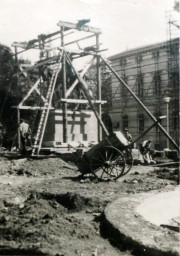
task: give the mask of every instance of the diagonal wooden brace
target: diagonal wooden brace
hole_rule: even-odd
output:
[[[85,74],[92,64],[95,58],[93,57],[84,68],[80,74],[82,78],[84,74]],[[76,79],[71,86],[67,91],[66,94],[66,99],[68,97],[78,83],[79,81],[80,80]]]
[[[28,98],[35,89],[36,91],[36,89],[41,81],[41,77],[40,77],[28,92],[22,100],[18,105],[18,107],[21,107],[23,104]]]
[[[169,140],[174,146],[178,151],[180,150],[178,146],[171,136],[169,135],[163,127],[152,114],[143,103],[130,88],[125,82],[117,73],[105,60],[102,56],[100,56],[102,60],[109,69],[122,84],[129,92],[133,97],[139,104],[142,108],[149,116],[155,123],[156,121],[158,126],[160,129]]]
[[[73,69],[78,79],[82,86],[82,89],[88,101],[90,106],[94,113],[97,119],[99,124],[102,128],[106,136],[109,136],[109,133],[106,128],[104,124],[101,119],[101,118],[95,109],[90,96],[88,90],[87,91],[88,86],[86,82],[80,75],[72,63],[72,62],[66,52],[65,53],[66,57],[69,63]]]

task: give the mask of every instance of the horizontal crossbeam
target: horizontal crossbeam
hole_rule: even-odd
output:
[[[12,108],[22,109],[27,110],[43,110],[48,108],[46,107],[40,107],[36,106],[38,107],[34,106],[12,106]],[[50,110],[53,110],[55,108],[51,107]]]
[[[68,99],[62,98],[61,100],[62,102],[73,103],[82,104],[86,104],[90,102],[88,100],[80,99]],[[101,104],[99,103],[103,104],[107,103],[107,101],[93,100],[90,101],[93,103],[94,103]]]
[[[71,29],[77,29],[81,31],[90,32],[98,34],[102,33],[101,32],[101,30],[100,29],[88,26],[82,26],[80,29],[77,25],[77,24],[72,23],[63,21],[59,21],[57,25],[61,27],[64,27],[66,30],[66,28]]]

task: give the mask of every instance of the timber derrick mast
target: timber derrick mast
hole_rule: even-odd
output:
[[[37,39],[33,39],[28,42],[18,43],[16,42],[11,45],[15,47],[15,57],[17,61],[18,54],[31,49],[40,49],[40,60],[32,66],[24,65],[20,66],[21,71],[17,75],[22,74],[29,79],[31,71],[35,71],[38,75],[36,78],[30,89],[18,105],[17,108],[18,123],[19,123],[22,110],[30,110],[38,112],[34,116],[38,117],[38,121],[36,125],[36,134],[34,138],[32,153],[34,155],[38,155],[42,147],[43,140],[50,111],[55,108],[62,108],[63,143],[68,143],[68,119],[67,114],[69,106],[74,107],[75,111],[79,105],[88,104],[96,117],[98,122],[98,140],[101,140],[101,127],[107,135],[108,133],[101,119],[101,104],[106,102],[101,100],[101,86],[100,63],[100,58],[99,54],[100,50],[100,46],[99,37],[101,33],[100,29],[84,25],[90,20],[80,20],[77,24],[61,21],[58,22],[59,30],[53,33],[46,35],[40,34]],[[97,86],[96,92],[97,90],[96,100],[94,100],[92,95],[88,88],[88,84],[85,80],[85,74],[94,63],[96,68],[97,79],[95,83]],[[79,72],[75,64],[74,65],[75,60],[82,59],[87,56],[91,59],[84,65],[82,70]],[[48,43],[56,40],[60,39],[59,45],[48,50],[46,46]],[[36,95],[37,99],[35,103],[29,104],[31,97]],[[67,38],[71,33],[75,39],[71,41]],[[18,130],[18,143],[20,148],[20,135]],[[24,49],[20,51],[16,51],[20,47]],[[57,52],[53,57],[51,52]],[[92,44],[87,41],[91,40]],[[82,33],[86,35],[82,37]],[[69,48],[73,45],[73,49]]]

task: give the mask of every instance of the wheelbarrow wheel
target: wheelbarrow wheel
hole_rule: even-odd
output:
[[[117,148],[110,146],[104,146],[106,147],[99,148],[95,150],[91,158],[90,163],[90,167],[91,171],[95,177],[96,177],[100,180],[104,180],[106,181],[119,179],[118,178],[123,175],[123,172],[125,168],[125,161],[122,153]]]

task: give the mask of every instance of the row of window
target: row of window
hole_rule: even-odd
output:
[[[167,53],[171,55],[172,56],[177,55],[179,50],[179,44],[177,43],[173,44],[173,42],[167,49]],[[141,64],[143,60],[143,55],[141,53],[137,53],[135,56],[135,60],[137,64]],[[158,50],[154,51],[153,50],[151,57],[152,55],[152,57],[155,61],[159,61],[158,60],[160,56],[160,51]],[[121,57],[120,60],[120,65],[122,68],[126,66],[127,64],[127,59],[129,58],[125,57]],[[147,57],[147,54],[146,55]]]
[[[154,86],[154,94],[156,95],[160,95],[161,93],[161,79],[160,72],[156,71],[155,70],[154,74],[152,82],[151,82]],[[137,74],[136,80],[135,84],[137,88],[137,94],[139,97],[143,97],[144,95],[144,74],[138,73],[140,74]],[[127,91],[123,86],[122,88],[122,92],[123,96],[127,96]],[[128,82],[128,77],[124,76],[122,76],[122,78],[127,84]]]
[[[139,114],[138,117],[138,131],[144,131],[144,114]],[[123,131],[125,128],[129,128],[129,120],[128,115],[124,115],[122,118],[122,125]]]
[[[143,132],[145,127],[145,120],[143,112],[142,114],[141,112],[138,116],[138,130],[139,132]],[[174,130],[178,130],[179,124],[179,116],[177,112],[175,112],[177,111],[173,112],[172,123],[173,121],[173,128]],[[122,129],[124,130],[125,128],[129,128],[129,119],[128,115],[123,115],[122,120]],[[157,118],[161,116],[161,114],[162,113],[158,112],[153,115]],[[160,130],[159,129],[157,125],[156,127],[156,131]]]
[[[137,64],[141,64],[143,60],[143,55],[141,54],[136,54],[135,59],[135,60]],[[122,68],[126,66],[127,64],[127,58],[125,57],[121,57],[120,60],[120,65]],[[160,59],[159,58],[159,51],[156,51],[152,53],[152,58],[156,60]]]

